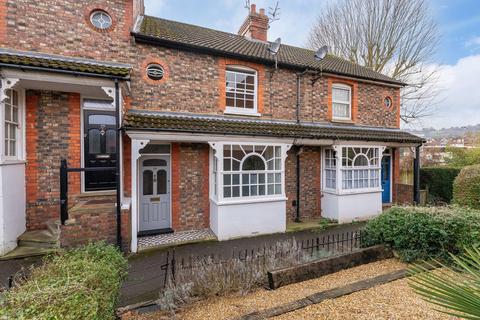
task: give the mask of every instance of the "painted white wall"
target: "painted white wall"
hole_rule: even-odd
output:
[[[26,201],[25,194],[25,163],[17,163],[15,164],[4,164],[0,165],[0,256],[14,249],[17,245],[17,237],[21,235],[26,229],[25,205]]]
[[[324,193],[324,197],[322,199],[322,216],[336,220],[340,223],[346,223],[354,221],[366,220],[380,214],[382,211],[382,206],[381,191],[376,192],[347,194],[340,194]]]
[[[210,226],[212,230],[216,235],[219,240],[226,240],[239,237],[253,236],[263,234],[277,233],[286,231],[286,200],[283,198],[278,200],[258,202],[242,203],[225,203],[221,204],[211,201],[210,220]]]

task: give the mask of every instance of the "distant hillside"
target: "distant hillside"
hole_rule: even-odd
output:
[[[470,135],[480,134],[480,124],[476,124],[478,125],[474,125],[459,127],[455,127],[438,129],[430,128],[424,128],[421,130],[411,130],[412,133],[418,135],[422,136],[426,138],[449,138],[464,137]]]

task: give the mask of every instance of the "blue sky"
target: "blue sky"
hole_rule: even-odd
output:
[[[436,55],[432,57],[430,63],[441,66],[439,85],[442,90],[440,101],[436,109],[435,115],[423,120],[420,126],[446,127],[474,124],[480,123],[480,0],[430,0],[431,13],[437,21],[441,35],[441,41]],[[247,13],[243,0],[205,0],[201,1],[187,0],[145,0],[146,14],[235,33],[238,29]],[[301,46],[305,45],[309,31],[317,16],[322,9],[330,0],[280,0],[280,20],[273,23],[269,32],[269,40],[273,40],[277,37],[281,37],[283,43]],[[267,8],[275,5],[276,0],[252,0],[251,3],[256,3],[258,8]]]

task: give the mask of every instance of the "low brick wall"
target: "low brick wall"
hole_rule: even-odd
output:
[[[61,226],[60,243],[62,247],[73,247],[85,244],[91,241],[106,241],[113,244],[116,244],[116,211],[115,202],[109,199],[103,200],[88,200],[80,202],[69,210],[69,217],[64,226]]]
[[[413,185],[403,184],[395,184],[394,187],[394,191],[396,196],[395,199],[395,203],[400,204],[412,204],[413,202]]]
[[[276,289],[283,286],[315,278],[336,272],[345,269],[393,257],[392,251],[381,245],[363,249],[353,252],[300,265],[268,272],[269,287],[272,289]]]

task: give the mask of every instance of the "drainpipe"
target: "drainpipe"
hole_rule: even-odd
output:
[[[122,249],[121,221],[121,192],[120,161],[120,147],[121,129],[120,121],[119,86],[118,79],[115,79],[115,99],[116,121],[117,125],[116,136],[116,168],[115,172],[116,180],[116,213],[117,231],[117,246]]]
[[[415,147],[414,170],[414,181],[413,194],[413,198],[415,205],[419,205],[420,203],[420,149],[421,145],[419,145]]]

